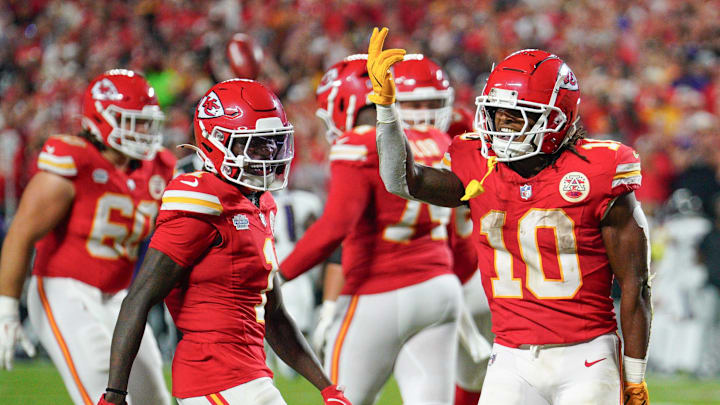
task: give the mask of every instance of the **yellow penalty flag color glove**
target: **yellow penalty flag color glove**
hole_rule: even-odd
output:
[[[624,405],[650,405],[648,389],[645,381],[639,384],[633,383],[625,382],[624,387]]]
[[[379,31],[376,26],[373,31],[370,41],[368,51],[367,68],[373,87],[373,94],[367,96],[372,103],[383,105],[392,105],[395,101],[395,86],[393,76],[389,70],[392,65],[403,60],[406,51],[402,49],[394,49],[382,50],[388,31],[386,27]]]

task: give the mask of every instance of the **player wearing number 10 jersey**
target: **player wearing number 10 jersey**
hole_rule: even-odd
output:
[[[11,358],[14,340],[22,336],[20,328],[13,330],[17,317],[17,302],[33,242],[39,240],[28,296],[29,316],[34,329],[59,371],[75,404],[87,405],[105,389],[109,348],[113,325],[131,280],[139,243],[148,237],[153,229],[164,187],[171,179],[175,163],[174,155],[160,147],[163,116],[153,90],[142,76],[128,70],[111,70],[96,78],[85,91],[82,114],[85,131],[79,136],[50,136],[38,157],[38,172],[27,187],[3,247],[0,276],[0,343],[8,364]],[[154,338],[149,327],[140,349],[140,360],[133,369],[132,396],[140,403],[166,404],[170,401],[161,371],[162,362]]]
[[[476,100],[477,108],[475,127],[479,133],[455,138],[444,161],[445,169],[426,168],[410,163],[394,110],[386,101],[394,93],[386,67],[394,63],[388,56],[398,51],[381,51],[386,31],[374,31],[370,44],[368,67],[374,80],[373,101],[378,104],[378,148],[381,156],[380,171],[385,186],[394,193],[446,206],[469,205],[473,222],[483,286],[489,301],[496,338],[479,405],[648,404],[648,392],[643,380],[650,326],[647,221],[632,192],[641,185],[639,156],[631,149],[617,142],[583,140],[584,131],[575,126],[578,117],[579,87],[573,72],[558,56],[539,50],[523,50],[512,54],[494,68],[481,95]],[[620,345],[609,291],[614,276],[621,286],[621,315],[624,349]]]
[[[342,268],[345,281],[324,350],[325,364],[334,382],[347,386],[347,397],[357,404],[371,404],[393,371],[405,403],[451,404],[456,346],[456,322],[461,296],[460,284],[451,269],[452,259],[447,240],[447,225],[451,210],[397,197],[386,192],[378,173],[378,159],[374,127],[365,123],[373,123],[374,111],[367,98],[370,91],[365,55],[353,55],[330,68],[323,78],[317,92],[320,109],[317,114],[324,119],[334,139],[330,152],[330,183],[328,197],[323,215],[312,225],[297,243],[294,251],[281,263],[280,270],[285,278],[292,279],[326,258],[342,243]],[[449,143],[447,135],[429,124],[406,129],[416,160],[427,165],[439,164]],[[428,86],[423,96],[448,105],[448,81],[435,65],[435,71],[423,66],[431,80],[427,83],[416,77],[419,86]]]

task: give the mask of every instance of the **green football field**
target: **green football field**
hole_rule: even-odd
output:
[[[50,362],[42,361],[33,361],[29,362],[17,362],[12,372],[0,371],[0,405],[46,405],[72,405],[58,373]],[[720,380],[696,380],[689,377],[679,376],[668,377],[662,376],[649,376],[648,382],[652,405],[708,405],[713,404],[720,405]],[[287,380],[276,376],[276,384],[289,405],[303,405],[322,404],[322,400],[318,392],[304,379]],[[395,382],[390,382],[385,389],[377,405],[393,405],[402,404]],[[169,369],[165,375],[169,380]]]

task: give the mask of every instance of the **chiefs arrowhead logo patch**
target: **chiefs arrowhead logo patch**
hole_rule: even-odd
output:
[[[219,117],[225,115],[224,109],[220,100],[215,92],[211,92],[203,98],[198,105],[198,118],[204,119],[207,118],[214,118]]]
[[[559,87],[570,90],[579,90],[578,84],[576,78],[574,74],[567,65],[563,65],[560,72],[561,75],[564,74],[564,77],[561,82]]]
[[[122,99],[122,95],[118,91],[116,87],[112,82],[112,81],[106,78],[104,78],[95,83],[91,89],[91,94],[94,100],[107,101],[113,100],[116,101]]]

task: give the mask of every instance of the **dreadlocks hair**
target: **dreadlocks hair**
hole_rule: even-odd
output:
[[[86,128],[76,135],[85,140],[91,144],[97,149],[102,152],[108,147]]]
[[[99,139],[87,129],[83,129],[77,136],[85,140],[94,146],[98,151],[102,152],[106,150],[107,146]],[[139,159],[130,159],[128,168],[132,171],[140,167],[141,163]]]
[[[577,142],[587,137],[587,131],[582,126],[578,126],[573,134],[566,144],[564,148],[577,156],[581,159],[588,163],[590,163],[588,159],[583,155],[579,153],[576,147]]]
[[[568,151],[579,157],[579,158],[588,163],[590,163],[589,159],[580,153],[578,151],[575,146],[579,140],[583,139],[587,136],[587,131],[581,126],[577,126],[567,142],[566,141],[565,145],[553,154],[549,156],[551,156],[551,164],[554,169],[557,169],[556,161],[564,151]]]

